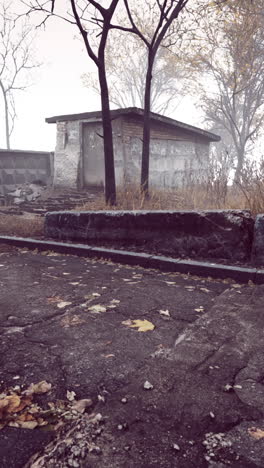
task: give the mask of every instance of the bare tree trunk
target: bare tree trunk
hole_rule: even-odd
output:
[[[10,137],[9,124],[9,120],[8,103],[6,93],[4,86],[1,80],[0,81],[0,86],[2,91],[4,103],[4,110],[5,128],[6,144],[6,148],[9,149],[10,149]]]
[[[240,183],[241,181],[241,174],[244,166],[245,156],[245,149],[243,148],[239,148],[241,149],[237,150],[237,165],[235,170],[234,183]]]
[[[116,189],[115,180],[114,157],[113,144],[112,127],[111,116],[109,102],[109,96],[106,75],[105,68],[105,64],[98,66],[98,71],[101,93],[102,120],[104,141],[104,148],[105,178],[105,199],[107,204],[114,205],[116,202]]]
[[[149,169],[150,147],[150,129],[151,95],[151,90],[152,74],[154,58],[149,52],[148,61],[148,66],[146,76],[145,90],[144,103],[144,112],[143,135],[142,160],[141,171],[141,191],[145,193],[146,196],[148,196],[149,182]]]

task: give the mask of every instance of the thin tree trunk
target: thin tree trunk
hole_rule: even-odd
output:
[[[144,111],[143,134],[142,161],[141,170],[141,191],[148,197],[149,183],[149,168],[150,146],[150,123],[151,101],[151,92],[152,72],[154,60],[152,56],[149,53],[148,62],[148,66],[146,76],[146,80],[144,102]]]
[[[4,110],[5,128],[6,144],[6,148],[9,149],[10,149],[10,137],[9,122],[8,103],[6,94],[5,89],[1,80],[0,81],[0,86],[2,91],[4,103]]]
[[[235,170],[234,183],[240,183],[241,181],[241,174],[243,169],[245,157],[245,153],[243,149],[240,149],[237,154],[238,160],[237,165]]]
[[[98,67],[98,71],[101,93],[102,120],[103,130],[104,149],[105,177],[105,197],[106,203],[112,205],[116,204],[116,190],[115,179],[114,156],[113,145],[112,126],[110,110],[109,101],[109,96],[105,68],[104,64]]]

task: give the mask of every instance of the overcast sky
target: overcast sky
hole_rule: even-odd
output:
[[[55,151],[56,133],[55,125],[45,123],[45,118],[55,115],[93,111],[100,109],[100,99],[91,93],[88,89],[82,86],[81,75],[93,67],[92,61],[88,58],[81,41],[76,38],[78,34],[77,29],[61,20],[51,17],[46,24],[46,29],[39,31],[35,44],[37,60],[44,64],[33,75],[33,85],[25,91],[19,93],[16,98],[18,118],[16,122],[15,128],[11,141],[11,147],[15,149],[27,149]],[[192,104],[191,99],[185,98],[180,107],[170,116],[193,125],[202,126],[201,119]],[[4,128],[1,124],[0,147],[4,147]]]

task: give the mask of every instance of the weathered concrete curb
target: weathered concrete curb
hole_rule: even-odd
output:
[[[264,270],[259,270],[256,268],[248,268],[209,263],[210,262],[203,262],[187,260],[179,260],[168,257],[158,256],[148,254],[103,248],[79,244],[74,244],[51,241],[44,241],[28,238],[5,236],[0,236],[0,243],[7,244],[22,248],[27,248],[32,250],[37,249],[40,251],[45,251],[49,250],[65,254],[84,256],[94,258],[102,258],[114,261],[122,264],[137,265],[147,268],[154,268],[166,272],[177,272],[187,274],[191,274],[199,276],[225,279],[230,278],[235,280],[240,283],[245,283],[251,281],[257,284],[264,284]]]
[[[110,241],[117,245],[121,242],[128,246],[147,245],[151,249],[167,256],[172,256],[213,259],[227,259],[235,261],[246,261],[250,259],[251,255],[254,225],[254,221],[248,210],[180,211],[163,211],[64,211],[47,213],[45,217],[45,236],[60,240],[84,241],[88,243]]]

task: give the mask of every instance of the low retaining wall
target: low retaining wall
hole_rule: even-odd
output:
[[[15,189],[17,186],[38,181],[40,181],[45,184],[49,184],[51,182],[53,175],[53,153],[39,151],[13,150],[0,149],[0,194],[4,195],[9,192]]]
[[[155,253],[160,253],[171,256],[211,259],[226,259],[236,261],[246,261],[250,260],[253,240],[254,222],[249,212],[240,210],[217,210],[215,211],[132,211],[66,212],[57,212],[47,213],[45,219],[45,234],[49,237],[62,240],[75,240],[94,243],[112,243],[117,247],[121,245],[130,246],[146,245],[146,250]]]
[[[255,265],[264,265],[264,214],[260,214],[256,216],[254,231],[254,239],[252,251],[252,260]]]

